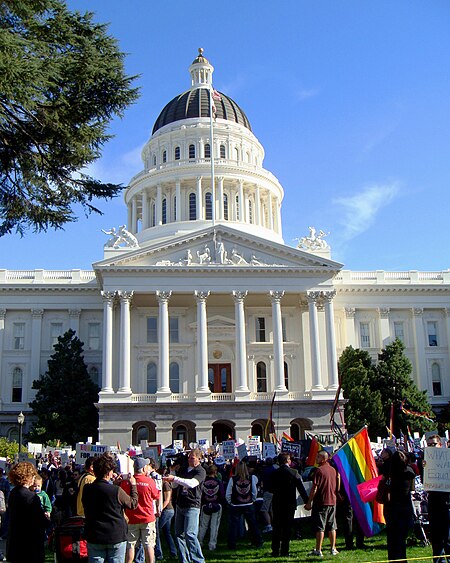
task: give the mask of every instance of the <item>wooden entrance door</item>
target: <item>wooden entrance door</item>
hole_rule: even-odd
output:
[[[210,391],[214,393],[231,393],[231,364],[208,364],[208,383]]]

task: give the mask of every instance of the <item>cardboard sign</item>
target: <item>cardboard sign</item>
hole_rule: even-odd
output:
[[[174,450],[175,449],[179,451],[183,451],[184,447],[183,444],[183,440],[174,440],[173,443]]]
[[[76,464],[84,465],[87,458],[92,457],[98,457],[102,455],[109,450],[109,446],[103,445],[95,445],[88,443],[87,444],[77,443],[76,446]]]
[[[248,456],[247,448],[246,444],[239,444],[237,447],[237,454],[239,458],[239,460],[243,460],[244,458]]]
[[[423,484],[425,490],[430,491],[450,492],[450,448],[425,447],[424,450],[424,459]]]
[[[276,447],[275,444],[268,442],[264,442],[263,445],[263,459],[271,458],[275,458],[277,455]]]
[[[134,463],[133,461],[128,455],[124,454],[118,454],[117,456],[120,468],[120,473],[124,474],[125,475],[131,474],[132,476],[134,473]]]
[[[256,456],[257,459],[261,458],[261,449],[262,445],[260,440],[260,436],[249,436],[247,442],[247,447],[248,455],[251,456]]]
[[[230,460],[234,459],[235,455],[235,441],[233,440],[227,440],[222,443],[223,455],[224,459]]]
[[[282,443],[281,447],[281,451],[284,452],[289,453],[292,457],[299,458],[300,458],[301,452],[301,444],[298,442],[290,442],[283,440]]]

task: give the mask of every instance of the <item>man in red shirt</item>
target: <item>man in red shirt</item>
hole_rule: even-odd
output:
[[[154,563],[154,550],[156,539],[155,514],[154,511],[154,501],[159,499],[160,492],[157,488],[154,480],[148,476],[150,459],[137,457],[134,462],[135,477],[138,494],[138,505],[136,509],[132,510],[126,509],[126,514],[128,518],[128,539],[126,559],[126,563],[132,563],[134,559],[136,542],[140,541],[144,547],[145,559],[146,563]],[[128,480],[124,480],[120,486],[129,494],[130,485]]]
[[[325,531],[328,531],[330,542],[330,551],[331,555],[337,555],[336,544],[336,496],[339,489],[339,473],[328,462],[328,453],[325,451],[318,452],[316,460],[319,466],[314,473],[313,482],[308,501],[305,506],[305,510],[312,510],[312,520],[316,533],[316,548],[308,555],[322,557],[322,547]]]

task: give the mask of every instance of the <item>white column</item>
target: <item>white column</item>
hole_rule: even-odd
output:
[[[130,375],[131,371],[130,367],[130,349],[131,345],[130,322],[130,305],[133,295],[133,291],[119,291],[118,294],[120,301],[121,314],[120,323],[120,361],[119,384],[118,393],[131,393],[131,380]]]
[[[136,197],[132,197],[132,222],[130,232],[134,234],[137,232],[137,206]]]
[[[336,345],[335,332],[334,315],[333,300],[336,294],[336,291],[327,291],[322,293],[324,299],[327,342],[328,375],[328,389],[336,390],[338,387],[338,363]]]
[[[317,306],[317,301],[320,296],[320,292],[316,291],[307,292],[307,296],[309,312],[310,332],[311,357],[312,371],[312,390],[323,390],[320,359],[319,334]]]
[[[148,195],[146,190],[143,190],[141,195],[142,201],[142,229],[147,229],[149,225],[149,221],[148,200]]]
[[[31,381],[39,379],[40,375],[41,342],[42,326],[43,309],[34,309],[30,311],[32,316],[31,341]]]
[[[210,291],[195,291],[195,296],[197,303],[197,352],[198,374],[198,380],[197,393],[209,393],[208,380],[208,359],[207,336],[207,324],[206,301]]]
[[[255,211],[256,215],[255,220],[256,218],[256,224],[260,227],[262,223],[261,218],[261,198],[260,187],[258,184],[256,187],[256,192],[255,199],[256,207]]]
[[[4,345],[5,322],[6,313],[6,309],[0,309],[0,373],[4,373],[2,364]]]
[[[346,346],[351,346],[356,349],[356,340],[355,321],[356,309],[352,307],[344,307],[345,319]]]
[[[103,360],[102,383],[101,392],[108,393],[113,392],[112,381],[112,362],[113,340],[114,327],[113,324],[114,292],[102,292],[101,293],[103,301]]]
[[[218,189],[217,216],[219,221],[223,220],[224,218],[224,199],[223,184],[224,178],[222,177],[218,177]]]
[[[156,225],[161,225],[162,223],[162,189],[161,185],[157,185],[156,206],[155,204],[156,210]]]
[[[239,196],[239,221],[244,222],[245,222],[246,214],[244,196],[244,189],[243,191],[244,182],[243,180],[239,180],[239,188],[238,192]]]
[[[247,291],[234,291],[232,292],[235,304],[235,319],[236,341],[236,355],[237,381],[236,392],[249,392],[248,382],[247,365],[246,337],[245,324],[244,300],[247,295]]]
[[[198,220],[202,220],[204,216],[203,211],[202,190],[202,177],[197,177],[196,180],[196,196],[197,210],[196,214]]]
[[[379,330],[380,344],[380,348],[384,348],[390,341],[389,310],[391,309],[387,308],[378,308],[377,311],[379,315]]]
[[[127,206],[127,227],[130,231],[131,233],[132,225],[132,207],[131,203],[128,203]]]
[[[285,392],[287,391],[284,379],[284,357],[283,342],[282,325],[281,300],[284,294],[284,291],[270,291],[270,297],[272,305],[273,338],[274,358],[274,375],[275,391]]]
[[[416,383],[420,389],[428,389],[428,384],[426,367],[425,356],[425,338],[423,320],[423,308],[412,308],[413,322],[413,331],[414,353],[416,372]]]
[[[169,375],[170,356],[169,351],[169,323],[168,304],[172,291],[157,291],[156,294],[159,305],[159,314],[158,318],[159,332],[158,344],[159,352],[158,387],[157,392],[166,394],[171,392],[170,388]]]
[[[269,227],[272,231],[274,228],[274,219],[273,214],[272,195],[270,191],[269,190],[268,199],[268,205],[269,223]]]
[[[81,309],[69,309],[69,328],[74,331],[79,338],[79,322],[81,313]]]
[[[178,222],[182,220],[181,213],[181,182],[178,180],[175,185],[176,187],[176,204],[175,209],[176,221],[179,221]]]

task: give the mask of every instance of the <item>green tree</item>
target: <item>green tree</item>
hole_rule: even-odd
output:
[[[19,446],[17,442],[13,441],[13,442],[9,441],[6,437],[0,437],[0,457],[9,457],[10,459],[14,459],[14,457],[19,451]],[[26,446],[22,446],[22,451],[27,451],[25,447]]]
[[[36,398],[30,404],[36,419],[30,434],[31,440],[40,443],[46,443],[51,440],[59,440],[63,443],[74,444],[79,441],[85,441],[90,436],[96,438],[98,433],[98,413],[94,403],[98,401],[99,387],[90,379],[83,355],[83,344],[72,329],[59,338],[54,347],[55,351],[48,362],[48,370],[40,379],[33,381],[33,389],[37,389]]]
[[[380,392],[373,389],[374,376],[376,368],[368,352],[348,346],[343,352],[339,360],[338,366],[343,396],[347,401],[344,407],[346,426],[349,433],[354,433],[360,430],[364,425],[368,426],[369,435],[374,439],[385,434],[385,424]]]
[[[394,435],[400,431],[405,432],[408,425],[412,431],[422,432],[435,428],[435,424],[428,421],[424,418],[406,414],[399,409],[403,400],[406,409],[416,412],[432,414],[432,410],[427,398],[426,391],[420,391],[412,379],[412,365],[409,359],[404,354],[405,347],[401,339],[396,339],[383,350],[379,355],[374,384],[374,388],[380,392],[386,421],[390,420],[391,405],[394,405]]]
[[[80,171],[99,157],[103,146],[110,137],[106,129],[114,116],[122,116],[125,108],[137,98],[137,89],[132,87],[133,77],[126,75],[124,69],[124,54],[119,50],[116,40],[107,34],[107,25],[94,23],[92,13],[71,12],[62,0],[3,0],[0,5],[0,236],[15,230],[23,234],[28,227],[38,232],[60,227],[76,219],[73,209],[73,204],[80,204],[86,213],[101,211],[95,206],[95,199],[116,196],[123,187],[109,183],[103,183]]]

